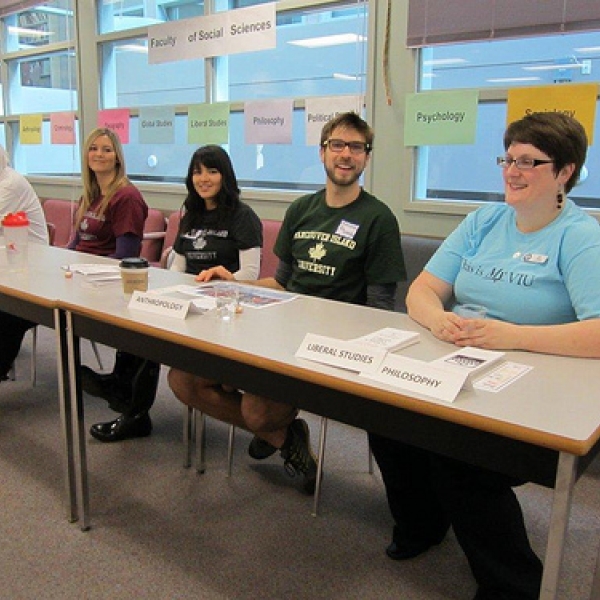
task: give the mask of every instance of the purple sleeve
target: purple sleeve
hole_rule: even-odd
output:
[[[110,255],[113,258],[122,259],[120,258],[138,257],[141,249],[141,243],[139,238],[131,233],[116,237],[116,249],[114,254]]]

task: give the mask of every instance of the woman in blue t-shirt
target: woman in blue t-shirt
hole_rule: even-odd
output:
[[[409,315],[440,339],[457,345],[494,349],[511,349],[579,357],[600,357],[600,225],[565,196],[576,184],[585,160],[588,142],[583,127],[574,119],[558,113],[535,113],[511,124],[504,134],[505,154],[497,159],[504,176],[505,202],[487,205],[468,215],[442,245],[410,287],[406,300]],[[373,434],[369,440],[385,483],[389,506],[395,521],[393,539],[387,550],[388,557],[398,560],[413,558],[443,540],[450,525],[467,557],[478,586],[476,600],[538,599],[543,566],[530,546],[520,506],[512,487],[524,482]],[[487,319],[467,319],[444,307],[454,295],[459,303],[476,303],[487,307]]]

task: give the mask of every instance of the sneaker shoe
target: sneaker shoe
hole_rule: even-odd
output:
[[[277,448],[265,440],[262,439],[257,436],[254,436],[249,445],[248,450],[248,454],[254,459],[258,460],[262,460],[267,458],[273,455],[277,450]]]
[[[308,494],[313,495],[315,491],[317,474],[317,467],[316,458],[311,449],[310,442],[310,436],[308,424],[302,419],[295,419],[288,427],[287,439],[284,445],[281,449],[280,453],[284,461],[284,467],[286,471],[291,477],[295,477],[300,472],[304,477],[303,489]]]

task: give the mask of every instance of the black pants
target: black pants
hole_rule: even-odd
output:
[[[148,412],[154,403],[160,374],[160,364],[122,351],[117,351],[113,370],[114,382],[114,394],[109,403],[112,409],[128,416],[134,416]]]
[[[35,323],[2,311],[0,311],[0,380],[6,379],[8,373],[15,360],[19,353],[23,338],[27,330],[34,326]]]
[[[407,540],[413,542],[439,540],[451,523],[457,539],[466,555],[476,581],[482,590],[498,592],[498,596],[512,600],[533,600],[539,597],[543,565],[531,548],[526,531],[522,511],[512,487],[521,483],[504,475],[476,467],[426,451],[374,434],[369,434],[370,444],[384,481],[389,506],[395,521],[394,535],[397,541]]]

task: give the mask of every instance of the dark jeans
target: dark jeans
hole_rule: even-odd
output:
[[[476,467],[423,450],[374,434],[369,434],[370,444],[384,481],[389,506],[395,521],[394,535],[397,541],[417,542],[439,540],[450,523],[468,560],[474,576],[481,590],[497,592],[498,596],[513,600],[532,600],[538,598],[541,584],[542,564],[531,548],[526,531],[522,511],[512,487],[521,483],[504,475]]]
[[[0,380],[6,379],[8,373],[15,360],[19,353],[23,338],[27,330],[35,326],[35,323],[10,314],[0,310]]]

